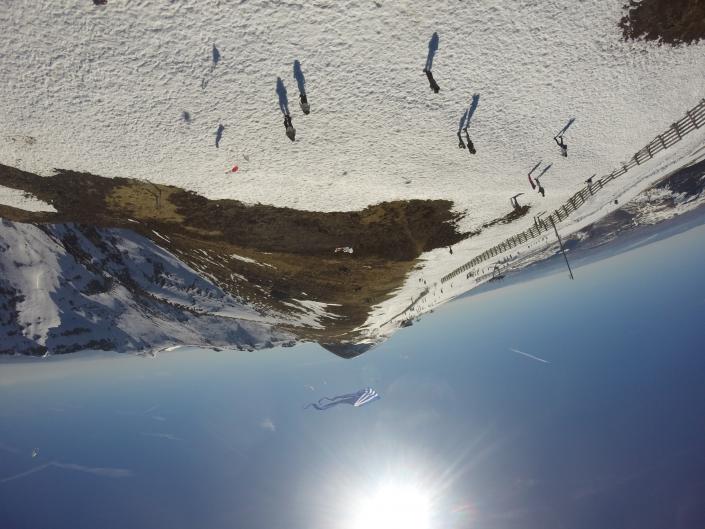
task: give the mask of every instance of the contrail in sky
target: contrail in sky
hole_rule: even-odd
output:
[[[535,356],[525,352],[518,350],[519,349],[510,348],[510,351],[517,353],[540,362],[550,364],[550,362],[541,358]]]

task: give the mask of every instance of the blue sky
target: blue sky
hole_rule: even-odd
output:
[[[0,367],[0,515],[6,527],[265,527],[316,528],[345,527],[358,498],[382,482],[412,483],[432,500],[433,528],[460,527],[504,528],[705,527],[705,397],[702,325],[705,314],[705,226],[701,225],[616,255],[614,246],[575,264],[575,282],[559,267],[545,267],[552,272],[452,302],[363,356],[347,362],[312,344],[254,353],[187,350],[164,354],[156,359],[108,355],[4,363]],[[360,408],[343,405],[321,412],[302,407],[321,398],[355,391],[368,385],[383,398]]]

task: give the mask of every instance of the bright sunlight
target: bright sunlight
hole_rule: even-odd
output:
[[[387,485],[379,488],[373,495],[361,500],[359,507],[353,518],[352,529],[430,529],[430,499],[419,490],[411,486]]]

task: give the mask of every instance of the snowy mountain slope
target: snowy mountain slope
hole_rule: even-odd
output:
[[[75,225],[36,226],[0,220],[0,353],[20,353],[29,354],[64,353],[85,349],[100,349],[122,351],[152,350],[179,344],[218,345],[236,347],[264,347],[291,340],[291,336],[275,329],[262,317],[199,276],[172,256],[146,239],[126,230],[97,229]]]

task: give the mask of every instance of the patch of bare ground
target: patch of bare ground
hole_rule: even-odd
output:
[[[85,173],[61,170],[53,177],[42,177],[0,164],[0,184],[31,193],[54,206],[56,213],[31,213],[0,205],[0,216],[21,222],[44,223],[72,222],[93,226],[126,228],[137,232],[170,251],[223,289],[265,313],[274,311],[295,315],[296,300],[313,300],[334,304],[330,309],[337,316],[322,322],[324,329],[288,327],[301,338],[318,341],[335,347],[335,343],[354,341],[352,331],[364,323],[372,305],[382,301],[401,285],[420,254],[435,248],[449,246],[477,233],[460,234],[455,227],[459,216],[451,212],[452,202],[440,200],[418,200],[387,202],[368,207],[361,211],[321,213],[262,205],[247,205],[235,200],[211,200],[176,187],[123,178],[105,178]],[[512,221],[526,213],[526,208],[490,222],[483,227]],[[334,253],[334,248],[352,246],[354,254]]]
[[[422,200],[379,204],[358,212],[317,213],[260,205],[247,205],[234,200],[212,201],[175,187],[128,179],[108,179],[89,174],[61,170],[53,177],[43,177],[0,165],[0,185],[26,191],[53,205],[57,213],[34,213],[0,206],[0,215],[11,220],[38,223],[72,222],[94,226],[127,228],[138,232],[164,247],[227,291],[265,312],[273,310],[289,314],[296,299],[321,301],[334,304],[336,317],[323,322],[325,329],[294,329],[304,339],[325,340],[334,335],[340,337],[364,322],[371,305],[384,299],[400,285],[420,254],[433,248],[454,244],[467,236],[457,232],[450,202]],[[353,246],[355,254],[333,253],[338,246]]]
[[[705,37],[705,0],[630,0],[629,4],[624,6],[626,13],[618,24],[622,31],[625,40],[633,40],[640,39],[672,45],[690,44]]]

